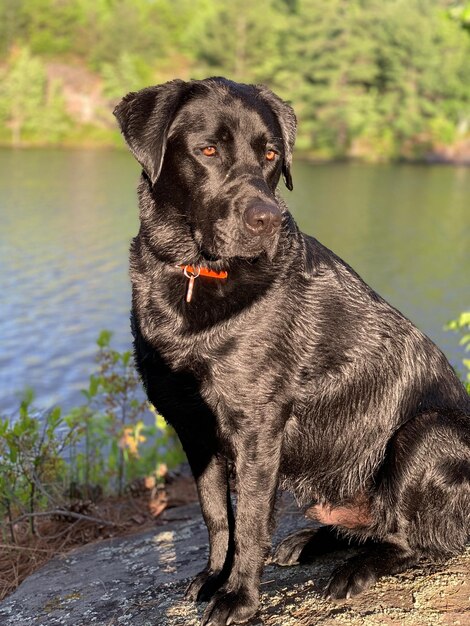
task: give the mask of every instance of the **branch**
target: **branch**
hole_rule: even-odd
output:
[[[43,485],[34,467],[31,470],[33,480],[37,487],[52,505],[56,506],[60,506],[55,498],[49,493],[47,491]]]
[[[41,512],[27,513],[22,515],[11,522],[8,522],[8,524],[15,524],[25,519],[28,519],[34,517],[44,517],[56,515],[61,515],[74,518],[80,520],[87,521],[107,526],[116,527],[117,525],[113,522],[90,516],[66,510],[67,509],[56,509],[51,511]]]
[[[32,548],[30,547],[20,546],[0,543],[0,548],[2,548],[12,550],[26,551],[39,552],[45,552],[49,553],[52,551],[49,549]]]

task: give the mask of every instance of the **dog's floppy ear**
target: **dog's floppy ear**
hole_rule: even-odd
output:
[[[125,96],[115,108],[113,112],[118,121],[123,135],[131,151],[149,177],[153,185],[157,181],[162,167],[169,128],[177,111],[184,100],[190,84],[178,79],[164,84],[146,88],[136,92],[132,92]]]
[[[295,114],[291,106],[282,100],[264,85],[256,85],[261,97],[270,107],[276,116],[281,128],[284,147],[284,158],[282,166],[282,172],[285,184],[289,190],[293,190],[293,184],[291,174],[292,155],[296,134],[297,122]]]

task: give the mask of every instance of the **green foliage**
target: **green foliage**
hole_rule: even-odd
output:
[[[117,62],[110,63],[104,62],[101,67],[101,73],[103,80],[103,92],[108,98],[117,100],[129,91],[135,91],[151,83],[152,81],[152,73],[151,69],[140,56],[132,54],[128,52],[124,52],[119,55]]]
[[[58,141],[67,129],[69,122],[65,112],[64,104],[60,84],[54,81],[48,82],[44,65],[40,59],[32,56],[28,48],[18,48],[11,56],[9,65],[0,72],[0,119],[11,131],[11,144],[17,146],[21,144],[25,137],[29,139],[39,136],[48,136],[51,142]]]
[[[234,0],[215,3],[205,3],[205,20],[199,20],[198,28],[193,27],[192,31],[188,37],[193,52],[196,56],[200,76],[226,74],[236,81],[247,82],[265,81],[267,77],[273,74],[279,62],[278,43],[285,25],[284,14],[271,0],[264,0],[254,3],[249,0]]]
[[[470,351],[470,311],[467,311],[460,314],[458,318],[449,322],[446,326],[446,329],[459,333],[461,335],[459,343],[464,349],[465,353]],[[469,394],[470,394],[470,358],[463,358],[462,363],[466,372],[462,376]]]
[[[456,20],[465,29],[470,30],[470,2],[466,1],[467,2],[458,2],[449,8],[449,14],[451,18]]]
[[[12,136],[12,145],[20,145],[21,137],[23,131],[36,127],[43,102],[45,81],[46,80],[44,67],[39,59],[32,57],[28,49],[24,48],[14,54],[9,67],[2,71],[0,78],[0,117],[11,130]]]
[[[65,2],[61,0],[28,0],[20,3],[19,12],[21,22],[24,26],[24,36],[32,51],[37,54],[54,55],[70,52],[74,46],[74,38],[83,17],[79,2]]]
[[[56,407],[44,416],[42,423],[30,412],[33,396],[32,391],[27,391],[21,403],[17,420],[12,424],[6,419],[0,419],[0,517],[6,514],[10,522],[15,514],[27,511],[32,513],[58,498],[65,485],[64,477],[66,476],[65,462],[61,455],[64,447],[76,436],[72,428],[63,438],[57,436],[64,423],[60,408]],[[34,532],[34,517],[30,517],[31,532]],[[13,526],[10,533],[14,533]]]
[[[82,391],[87,403],[71,412],[67,419],[70,429],[79,433],[80,437],[71,448],[69,457],[75,483],[116,491],[120,496],[125,485],[138,477],[152,475],[158,478],[161,474],[161,466],[174,467],[184,459],[179,444],[169,450],[167,443],[173,436],[161,416],[154,416],[154,424],[148,425],[144,419],[149,410],[148,403],[141,398],[141,383],[133,363],[131,351],[119,352],[110,347],[111,332],[102,330],[97,341],[98,349],[97,358],[98,372],[90,376],[88,389]]]
[[[0,519],[5,518],[11,522],[19,516],[29,517],[32,532],[37,511],[64,506],[64,494],[79,486],[82,497],[93,499],[96,493],[122,494],[125,486],[140,478],[151,477],[154,482],[160,481],[167,471],[182,463],[185,457],[175,433],[155,411],[141,398],[140,383],[130,351],[119,352],[111,348],[111,332],[102,331],[97,341],[97,372],[90,376],[88,387],[82,391],[85,403],[63,416],[59,406],[41,416],[33,409],[33,393],[26,390],[15,422],[0,417]],[[10,539],[14,542],[14,524],[8,524]]]
[[[362,3],[343,0],[320,3],[316,0],[305,0],[299,2],[287,40],[286,68],[277,78],[279,91],[295,100],[301,121],[298,146],[324,156],[342,156],[357,152],[357,146],[366,145],[369,155],[377,147],[377,157],[417,156],[437,141],[452,141],[463,120],[469,118],[470,91],[469,38],[439,10],[439,2],[424,3],[420,0],[368,0]],[[291,85],[287,94],[282,84]],[[287,78],[293,74],[296,78],[294,83]]]
[[[9,128],[14,142],[37,137],[49,142],[80,142],[91,133],[93,142],[113,143],[109,130],[116,127],[110,111],[118,98],[128,91],[178,76],[185,78],[221,74],[243,82],[264,82],[294,104],[300,120],[298,148],[324,158],[354,156],[372,159],[419,158],[434,148],[457,143],[470,132],[470,39],[469,16],[470,6],[467,1],[427,0],[263,0],[257,3],[242,0],[78,0],[69,3],[60,0],[4,0],[0,5],[0,54],[5,58],[0,105],[0,138]],[[83,98],[85,109],[94,97],[96,111],[78,120],[79,130],[67,124],[62,86],[54,83],[45,70],[58,60],[73,68],[86,66],[98,74],[98,88]],[[81,105],[73,95],[72,111]],[[90,126],[81,126],[85,118]]]

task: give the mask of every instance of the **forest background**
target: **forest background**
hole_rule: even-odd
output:
[[[437,161],[470,162],[470,2],[443,0],[191,0],[0,0],[0,144],[18,146],[122,146],[111,109],[126,92],[178,77],[184,79],[223,75],[237,81],[265,83],[293,105],[300,120],[297,152],[320,159],[353,157],[371,161],[404,159]]]

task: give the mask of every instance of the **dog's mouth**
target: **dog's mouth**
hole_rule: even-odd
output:
[[[200,261],[208,264],[217,263],[224,261],[225,260],[221,257],[211,253],[206,250],[202,248],[201,248],[199,254],[200,252]]]
[[[276,236],[275,241],[267,241],[263,240],[256,242],[250,242],[251,245],[242,246],[237,244],[224,246],[219,249],[209,250],[203,246],[199,248],[200,264],[206,264],[215,269],[219,269],[224,266],[235,261],[240,260],[244,262],[253,263],[264,257],[271,262],[275,256],[278,240]]]
[[[216,271],[227,270],[234,264],[232,263],[241,262],[251,264],[256,264],[263,256],[267,257],[266,253],[263,250],[261,253],[250,256],[242,255],[219,256],[200,249],[198,260],[197,258],[193,264],[203,266]]]
[[[225,265],[238,259],[247,262],[254,262],[262,257],[267,258],[270,262],[274,258],[280,237],[280,231],[268,236],[251,236],[238,229],[232,231],[226,228],[218,228],[216,223],[212,235],[206,240],[198,228],[193,230],[193,239],[197,246],[197,258],[192,260],[195,264],[206,265],[215,269],[221,269]]]

